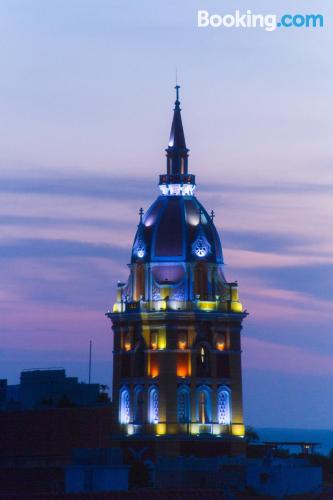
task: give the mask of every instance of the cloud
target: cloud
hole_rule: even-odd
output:
[[[306,243],[312,243],[309,237],[298,237],[292,234],[283,232],[277,233],[268,232],[252,231],[245,229],[222,229],[221,231],[223,239],[231,253],[235,250],[244,250],[262,253],[277,253],[286,252],[290,253],[303,243],[306,248]]]
[[[267,266],[255,266],[255,269],[242,269],[242,275],[254,276],[268,287],[285,289],[291,291],[304,293],[313,296],[315,300],[333,301],[333,262],[322,262],[323,259],[318,259],[318,263],[315,259],[310,258],[305,260],[299,258],[299,265],[292,265],[289,260],[289,265]]]
[[[45,193],[52,196],[61,195],[75,197],[89,197],[98,199],[116,197],[127,201],[133,196],[149,200],[154,192],[158,181],[157,177],[143,175],[135,178],[113,174],[109,176],[98,173],[80,173],[74,170],[65,173],[49,168],[47,170],[47,177],[42,169],[31,170],[28,175],[23,176],[21,171],[13,172],[13,170],[2,168],[2,182],[0,186],[0,193],[22,193],[41,194]],[[260,195],[279,196],[284,194],[300,196],[316,194],[320,195],[333,193],[333,185],[328,183],[290,182],[269,183],[261,182],[255,183],[229,182],[220,182],[216,179],[214,183],[199,182],[198,192],[205,196],[216,195],[220,198],[222,194]]]
[[[47,194],[50,196],[59,196],[82,197],[95,198],[99,200],[104,199],[118,199],[123,200],[125,195],[127,200],[134,196],[138,196],[139,191],[141,196],[148,200],[151,195],[152,189],[156,184],[153,179],[137,178],[134,179],[111,176],[106,176],[95,174],[83,174],[73,173],[71,178],[69,174],[66,176],[62,176],[55,172],[49,171],[47,177],[40,171],[36,171],[25,177],[21,175],[17,176],[4,172],[3,175],[3,180],[0,186],[0,193],[33,194]]]
[[[94,257],[111,258],[119,260],[126,260],[126,253],[128,258],[129,251],[126,252],[117,246],[105,244],[96,244],[84,242],[55,239],[50,240],[44,239],[16,239],[18,240],[2,241],[0,244],[0,258],[2,259],[31,258],[37,258],[72,257]]]
[[[328,375],[333,375],[333,353],[330,355],[319,354],[296,346],[290,346],[272,342],[260,340],[253,338],[243,338],[243,344],[244,354],[243,359],[244,369],[259,369],[265,371],[275,371],[280,373],[299,374],[309,374],[313,376]]]

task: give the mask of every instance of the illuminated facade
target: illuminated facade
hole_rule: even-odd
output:
[[[246,313],[238,299],[238,285],[226,281],[223,271],[223,255],[220,239],[214,224],[214,212],[209,215],[194,195],[195,187],[195,176],[188,173],[188,151],[183,133],[178,86],[169,144],[166,150],[167,172],[161,175],[159,185],[161,193],[145,214],[140,209],[140,219],[132,250],[128,283],[118,283],[116,303],[107,315],[111,320],[114,334],[113,402],[120,433],[126,435],[181,435],[244,436],[242,401],[241,355],[240,337],[241,325]]]

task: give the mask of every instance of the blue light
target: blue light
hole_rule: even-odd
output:
[[[145,250],[144,246],[139,246],[136,251],[137,255],[139,258],[143,258],[145,255]]]

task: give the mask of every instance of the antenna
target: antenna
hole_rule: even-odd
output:
[[[176,84],[174,88],[176,91],[176,102],[175,104],[179,106],[180,102],[179,104],[179,93],[180,85],[178,83],[178,70],[176,66],[176,76],[175,74],[176,80]]]
[[[175,88],[176,92],[176,105],[178,105],[178,107],[180,103],[179,100],[179,93],[180,85],[177,84],[174,88]]]
[[[92,340],[90,340],[89,343],[89,371],[88,382],[90,385],[91,381],[91,370],[92,354]]]
[[[143,208],[140,208],[139,212],[140,220],[140,225],[142,222],[142,220],[144,212]]]

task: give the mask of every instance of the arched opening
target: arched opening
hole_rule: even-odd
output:
[[[205,377],[210,375],[210,352],[207,346],[201,344],[198,348],[196,360],[196,375],[199,377]]]
[[[145,375],[145,357],[144,348],[142,344],[140,343],[136,349],[134,357],[134,371],[135,377],[144,377]]]
[[[218,333],[215,337],[215,349],[219,350],[220,351],[224,351],[226,347],[226,338],[224,334],[222,333]]]
[[[121,373],[121,377],[124,378],[130,378],[131,376],[131,362],[132,356],[131,358],[131,353],[130,351],[128,352],[123,352],[123,353],[120,359]]]
[[[122,335],[122,348],[127,352],[131,350],[133,346],[132,335],[130,332],[123,332]]]
[[[219,424],[224,425],[230,425],[231,421],[231,396],[230,391],[227,387],[222,387],[218,390],[217,399],[217,419]]]
[[[187,330],[180,330],[178,333],[178,343],[177,348],[181,350],[184,350],[188,348],[188,334]]]
[[[135,277],[135,281],[134,300],[137,301],[140,299],[140,296],[144,296],[145,292],[144,288],[145,280],[144,265],[140,263],[138,263],[136,268]]]
[[[130,421],[130,393],[129,389],[125,387],[121,389],[120,394],[120,399],[119,418],[119,422],[122,424],[128,424]]]
[[[177,410],[178,422],[181,423],[186,423],[190,422],[190,395],[189,388],[185,387],[182,387],[178,389],[177,405]]]
[[[207,298],[208,291],[207,282],[207,270],[205,264],[200,262],[201,263],[197,263],[194,269],[194,291],[195,295],[200,295],[200,299],[202,300],[206,300]]]
[[[153,387],[149,389],[149,394],[148,415],[148,419],[149,423],[153,424],[157,424],[159,421],[159,395],[157,387]]]
[[[197,410],[197,421],[201,424],[207,424],[212,421],[211,402],[211,390],[207,387],[200,387],[197,391],[196,412]]]
[[[134,392],[135,396],[134,403],[134,423],[139,425],[144,423],[144,391],[142,386],[137,386]]]

